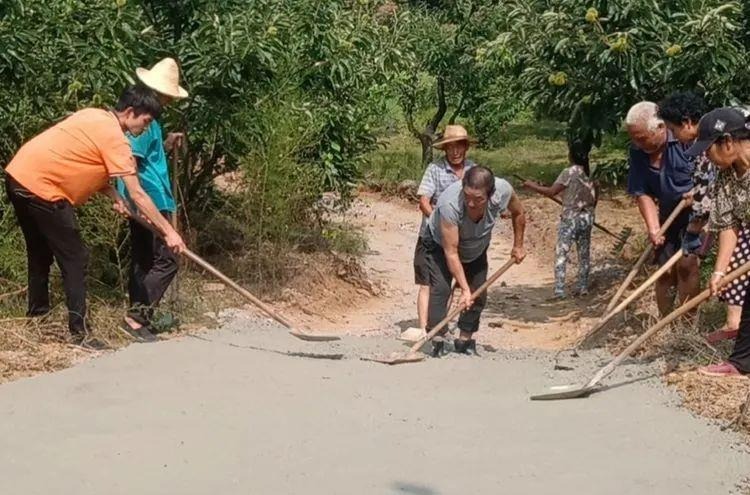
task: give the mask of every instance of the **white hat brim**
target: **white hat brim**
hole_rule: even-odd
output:
[[[150,70],[143,68],[136,68],[136,74],[142,83],[157,92],[173,98],[180,99],[186,98],[190,95],[185,89],[178,85],[175,87],[168,87],[162,83],[164,82],[155,78],[154,78]]]

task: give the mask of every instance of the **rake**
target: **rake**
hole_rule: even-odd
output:
[[[632,228],[628,227],[623,228],[619,234],[616,234],[604,226],[594,221],[594,226],[603,232],[614,238],[617,241],[613,247],[611,253],[616,256],[620,254],[624,248],[632,233]],[[545,196],[559,205],[562,205],[562,201],[556,197],[550,196]],[[516,179],[525,182],[528,180],[517,174],[512,174]]]
[[[548,393],[531,396],[531,400],[557,400],[587,397],[600,389],[599,383],[613,372],[616,367],[649,339],[662,329],[684,314],[694,309],[711,297],[711,289],[706,289],[699,294],[682,305],[667,316],[655,324],[635,340],[609,363],[598,371],[585,385],[568,385],[552,387]],[[721,279],[719,286],[723,287],[750,271],[750,262],[747,262]]]

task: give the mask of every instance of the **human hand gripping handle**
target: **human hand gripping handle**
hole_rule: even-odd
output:
[[[510,257],[514,260],[516,264],[520,264],[524,260],[526,256],[526,252],[524,246],[514,246],[511,251]]]
[[[651,230],[649,233],[649,239],[653,247],[657,248],[663,245],[665,241],[665,238],[661,231],[660,227],[655,230]]]

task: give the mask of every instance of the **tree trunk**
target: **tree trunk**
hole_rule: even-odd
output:
[[[445,82],[442,77],[438,77],[436,90],[437,102],[437,108],[435,113],[432,118],[428,121],[423,129],[418,130],[414,122],[414,110],[413,105],[405,109],[405,114],[407,126],[414,137],[420,141],[422,154],[421,159],[423,168],[433,160],[433,149],[432,144],[434,141],[437,129],[444,117],[447,111],[447,105],[445,95]]]

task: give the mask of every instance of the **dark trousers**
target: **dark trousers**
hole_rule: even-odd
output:
[[[131,220],[130,224],[131,242],[131,261],[129,287],[130,309],[129,316],[143,325],[148,325],[153,315],[153,309],[159,302],[177,273],[178,267],[177,255],[168,248],[161,237],[153,234],[150,230]],[[161,213],[169,220],[169,213]]]
[[[453,277],[450,272],[443,248],[432,241],[427,240],[427,261],[429,269],[429,276],[430,294],[429,301],[427,331],[435,327],[447,314],[447,304],[450,297]],[[465,275],[472,292],[482,285],[487,280],[488,264],[486,250],[476,259],[470,262],[462,264]],[[462,331],[474,333],[478,330],[481,313],[486,303],[486,292],[476,299],[471,307],[460,315],[457,326]]]
[[[729,360],[737,369],[746,374],[750,374],[750,293],[749,291],[744,301],[738,335],[736,339],[733,352],[730,356]]]
[[[69,202],[63,200],[52,202],[43,200],[25,189],[11,177],[6,175],[6,190],[10,201],[13,206],[26,242],[28,270],[28,316],[43,315],[50,311],[49,286],[49,273],[54,258],[61,271],[69,316],[69,328],[72,334],[86,333],[86,268],[88,263],[89,253],[81,238],[80,231],[73,207]]]

